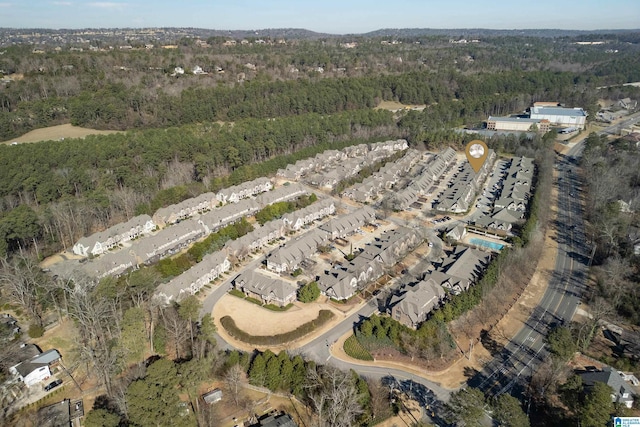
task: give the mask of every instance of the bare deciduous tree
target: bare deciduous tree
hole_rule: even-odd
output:
[[[309,369],[307,376],[306,385],[309,402],[318,416],[318,427],[348,427],[352,425],[356,417],[364,412],[359,402],[359,397],[353,375],[328,366],[324,366],[317,369]]]
[[[240,405],[240,393],[242,389],[243,384],[247,383],[247,377],[246,373],[242,367],[238,364],[237,364],[230,367],[224,375],[224,379],[227,391],[233,400],[236,407]]]
[[[0,285],[4,290],[6,295],[13,303],[17,304],[25,310],[33,322],[41,327],[42,323],[42,317],[43,311],[40,299],[43,289],[40,284],[49,279],[42,272],[36,261],[28,256],[16,255],[11,261],[5,257],[0,258]]]

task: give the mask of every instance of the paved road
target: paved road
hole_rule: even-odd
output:
[[[557,226],[558,230],[558,251],[555,268],[544,296],[524,326],[507,345],[482,371],[469,381],[470,385],[482,389],[486,394],[499,395],[505,393],[517,394],[536,368],[546,355],[544,340],[547,334],[553,327],[570,322],[574,316],[584,289],[591,248],[588,243],[584,231],[583,212],[580,199],[582,192],[576,171],[577,167],[576,161],[581,155],[584,143],[584,139],[570,149],[565,158],[557,162],[558,178],[557,184],[559,189]],[[602,130],[599,134],[609,134],[640,120],[640,114],[635,114],[622,122]]]
[[[520,379],[528,378],[546,355],[544,340],[550,329],[571,320],[579,303],[585,277],[588,251],[585,245],[580,201],[577,197],[580,193],[576,175],[574,170],[576,166],[565,160],[558,163],[559,175],[558,221],[558,251],[555,268],[544,296],[524,326],[507,345],[480,373],[470,380],[469,385],[482,389],[486,394],[497,395],[511,392]],[[572,155],[578,152],[579,148],[574,148]]]

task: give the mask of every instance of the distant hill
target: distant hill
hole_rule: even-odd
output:
[[[601,34],[610,34],[636,32],[640,30],[586,30],[541,29],[503,30],[478,28],[446,29],[412,28],[401,28],[399,29],[387,28],[357,35],[363,37],[385,37],[406,38],[422,36],[476,37],[503,36],[555,37],[572,37],[584,35]]]
[[[549,29],[501,30],[480,28],[474,29],[388,28],[360,34],[334,34],[320,33],[300,28],[283,28],[248,30],[221,30],[185,27],[155,27],[151,28],[44,29],[30,29],[0,28],[0,46],[8,46],[18,44],[44,44],[52,46],[94,41],[109,43],[136,42],[140,43],[152,40],[158,43],[171,43],[184,38],[198,38],[205,39],[218,37],[238,40],[245,39],[260,39],[311,40],[335,38],[377,38],[404,39],[427,36],[435,36],[462,39],[478,39],[499,36],[538,37],[583,37],[587,39],[596,39],[602,35],[614,35],[623,38],[623,34],[628,34],[625,41],[637,43],[640,30],[596,30],[592,31]]]

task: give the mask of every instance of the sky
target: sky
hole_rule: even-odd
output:
[[[580,30],[611,29],[640,29],[640,0],[430,0],[172,0],[124,0],[102,1],[80,0],[0,0],[0,27],[19,28],[46,28],[59,29],[131,27],[192,27],[223,30],[251,30],[271,28],[302,28],[314,31],[335,34],[361,33],[383,28],[478,28],[501,29],[535,29],[546,28]]]

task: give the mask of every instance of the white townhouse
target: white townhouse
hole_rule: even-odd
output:
[[[117,247],[121,244],[151,233],[156,228],[156,224],[149,215],[139,215],[124,223],[117,224],[105,230],[80,239],[72,248],[74,254],[86,257],[91,256],[97,256]]]

